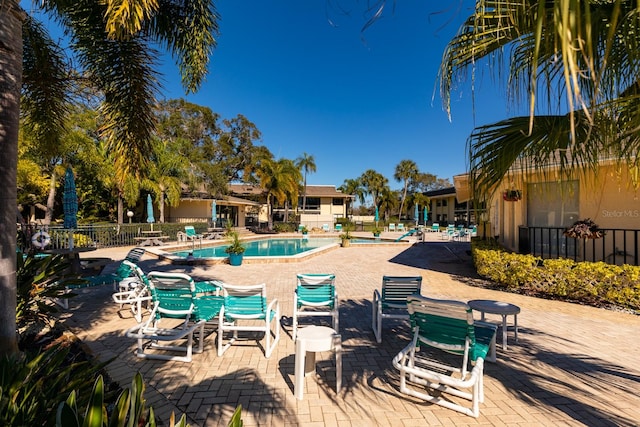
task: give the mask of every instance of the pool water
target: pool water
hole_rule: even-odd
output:
[[[243,256],[247,257],[294,256],[311,250],[339,242],[338,238],[311,238],[307,239],[297,238],[270,238],[266,239],[248,241],[243,243],[246,249]],[[184,250],[172,252],[173,255],[181,257],[187,257],[191,251],[194,258],[203,258],[226,257],[229,255],[224,252],[228,245],[217,246],[201,248],[197,248],[193,250]]]

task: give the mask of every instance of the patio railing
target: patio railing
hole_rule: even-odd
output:
[[[640,265],[640,230],[632,229],[601,229],[605,231],[603,238],[593,239],[586,239],[567,237],[563,235],[564,227],[520,227],[519,242],[519,253],[530,253],[544,259],[555,258],[568,258],[577,261],[587,261],[594,262],[601,261],[611,264],[620,264]]]
[[[133,246],[137,244],[136,237],[140,237],[143,231],[151,230],[151,225],[147,223],[126,223],[124,224],[92,224],[80,225],[74,230],[65,229],[60,225],[44,225],[34,224],[22,226],[18,225],[19,236],[18,246],[23,249],[33,245],[30,240],[39,232],[44,232],[49,241],[45,249],[61,249],[69,247],[69,235],[73,233],[74,248],[91,247],[102,248],[124,246]],[[153,230],[161,230],[163,235],[169,236],[169,240],[176,240],[177,232],[184,231],[184,223],[153,223]],[[207,223],[192,224],[198,233],[206,231]]]

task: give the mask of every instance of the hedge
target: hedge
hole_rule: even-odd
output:
[[[640,312],[640,267],[628,265],[617,266],[600,262],[578,262],[568,259],[544,259],[531,255],[510,253],[491,241],[474,239],[472,243],[472,253],[475,266],[479,275],[510,291],[573,301],[596,306],[613,305]]]

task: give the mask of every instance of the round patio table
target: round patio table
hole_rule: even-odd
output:
[[[513,315],[514,317],[515,342],[518,343],[518,335],[517,316],[520,312],[520,307],[509,303],[492,300],[472,300],[468,302],[469,307],[481,313],[481,321],[485,321],[485,313],[500,315],[502,316],[502,344],[503,350],[507,350],[507,316]]]

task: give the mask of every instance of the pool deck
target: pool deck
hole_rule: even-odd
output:
[[[640,417],[640,339],[640,316],[596,308],[485,289],[474,272],[469,253],[469,243],[440,240],[439,236],[427,234],[428,242],[411,245],[356,245],[331,251],[294,263],[199,266],[175,265],[146,254],[139,264],[144,271],[157,270],[185,272],[197,279],[216,279],[235,284],[267,283],[268,297],[280,300],[283,328],[281,339],[269,360],[265,359],[261,339],[236,342],[222,358],[216,355],[215,334],[206,339],[204,353],[194,355],[192,363],[141,360],[134,355],[135,341],[126,338],[122,332],[136,323],[128,311],[120,311],[112,301],[110,285],[83,289],[70,303],[71,308],[60,317],[103,361],[115,357],[108,369],[111,376],[127,387],[136,372],[142,372],[146,385],[145,398],[166,426],[172,411],[179,415],[186,413],[191,426],[226,426],[236,406],[242,403],[244,424],[266,426],[412,426],[419,425],[450,426],[479,425],[508,426],[636,426]],[[480,405],[480,417],[476,419],[398,393],[398,375],[390,361],[407,343],[410,335],[406,321],[388,321],[383,326],[383,344],[376,344],[371,328],[371,300],[374,289],[379,289],[383,274],[424,276],[422,294],[428,296],[461,300],[492,299],[519,305],[519,343],[514,343],[512,330],[507,351],[498,346],[498,362],[485,364],[485,402]],[[340,300],[340,330],[343,342],[343,377],[341,393],[335,394],[335,367],[331,352],[318,354],[318,374],[307,377],[303,400],[298,401],[293,396],[294,344],[289,333],[296,274],[334,272]],[[90,254],[121,260],[130,248],[104,249]]]

